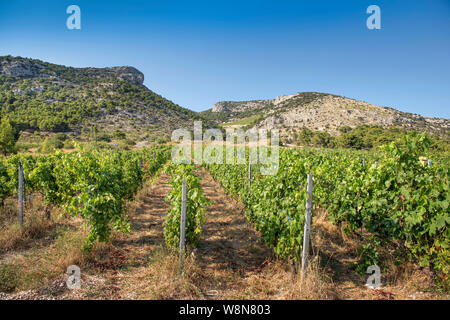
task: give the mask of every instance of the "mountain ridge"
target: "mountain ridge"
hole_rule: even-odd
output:
[[[299,93],[282,96],[273,99],[241,101],[222,101],[215,104],[211,109],[204,111],[205,115],[233,124],[252,117],[257,117],[252,126],[265,129],[282,128],[285,132],[305,128],[312,130],[326,131],[334,135],[342,134],[338,128],[348,126],[352,128],[362,125],[375,125],[385,128],[396,126],[408,129],[415,129],[441,135],[447,134],[450,127],[450,120],[445,118],[429,117],[397,110],[393,108],[380,106],[358,100],[327,93],[309,92],[299,92]]]
[[[36,59],[7,56],[1,56],[0,61],[0,117],[7,117],[15,123],[20,130],[35,130],[55,132],[79,132],[97,127],[101,131],[111,131],[120,130],[130,133],[135,141],[151,140],[168,141],[173,130],[180,128],[193,128],[193,121],[200,120],[204,122],[204,127],[238,127],[251,128],[280,129],[281,136],[290,139],[304,128],[339,136],[345,127],[353,128],[364,125],[378,126],[382,128],[399,127],[410,130],[424,131],[449,138],[450,119],[429,117],[380,106],[333,94],[314,92],[301,92],[264,100],[234,101],[219,101],[210,109],[198,113],[178,105],[152,91],[144,85],[144,73],[131,66],[121,66],[101,68],[77,68],[54,64]]]
[[[131,66],[124,66],[101,68],[77,68],[54,64],[35,59],[7,56],[2,56],[0,60],[0,116],[7,116],[18,125],[20,130],[63,131],[81,131],[84,127],[87,131],[94,125],[98,126],[100,130],[112,131],[118,129],[143,136],[150,134],[151,138],[159,139],[164,136],[167,141],[172,130],[182,127],[189,127],[193,121],[200,118],[198,114],[186,108],[180,106],[154,92],[145,86],[143,73]]]
[[[57,70],[48,69],[48,65],[51,65],[66,69],[75,73],[84,73],[89,76],[96,77],[101,77],[102,72],[110,76],[115,76],[123,80],[127,80],[135,84],[143,85],[144,79],[144,74],[132,66],[119,66],[102,68],[84,67],[79,68],[47,63],[40,60],[27,58],[16,57],[9,59],[7,55],[6,57],[0,57],[0,69],[0,74],[10,77],[27,78],[47,78],[53,76],[60,76]]]

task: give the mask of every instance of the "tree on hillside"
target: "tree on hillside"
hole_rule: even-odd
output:
[[[362,136],[356,132],[352,131],[351,132],[344,134],[341,135],[337,140],[338,145],[341,147],[346,148],[363,149],[364,147],[364,141]]]
[[[311,139],[311,143],[315,146],[324,147],[335,147],[335,138],[331,136],[328,132],[314,132]]]
[[[311,141],[313,135],[312,131],[307,128],[303,127],[299,132],[297,138],[299,143],[303,145],[308,145],[312,142]]]
[[[5,117],[1,119],[0,126],[0,152],[6,155],[6,154],[15,152],[15,145],[17,141],[19,136],[18,132],[11,123],[6,117]]]
[[[349,126],[342,126],[337,129],[342,133],[347,133],[351,131],[353,129]]]

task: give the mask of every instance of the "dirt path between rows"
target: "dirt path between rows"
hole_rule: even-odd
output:
[[[287,264],[274,259],[272,251],[263,243],[259,234],[246,221],[243,204],[227,195],[223,189],[204,168],[197,168],[196,173],[201,179],[201,185],[205,196],[213,202],[206,209],[203,230],[198,247],[191,252],[186,259],[185,276],[180,276],[178,254],[166,247],[163,234],[163,223],[170,206],[164,199],[171,189],[169,182],[170,176],[163,172],[141,191],[129,209],[131,228],[128,234],[115,234],[113,242],[97,254],[95,262],[90,264],[88,268],[82,270],[82,289],[77,291],[68,290],[65,283],[67,276],[61,275],[45,288],[9,294],[0,294],[0,299],[237,299],[381,299],[404,298],[433,298],[421,292],[410,293],[398,288],[387,287],[379,292],[372,292],[364,287],[364,279],[355,275],[348,267],[349,248],[356,247],[339,238],[339,230],[324,218],[316,218],[313,230],[314,246],[320,251],[326,273],[331,275],[333,282],[317,281],[322,275],[311,278],[309,282],[301,283],[293,279]]]
[[[197,173],[201,179],[201,183],[205,196],[214,202],[207,209],[205,216],[206,220],[200,242],[197,251],[198,263],[208,281],[205,285],[205,290],[215,290],[215,295],[207,297],[217,299],[240,299],[247,298],[243,294],[246,280],[259,272],[262,266],[271,255],[271,251],[261,242],[260,237],[251,227],[244,216],[242,204],[229,197],[218,183],[214,181],[204,168],[200,168]]]
[[[69,290],[66,285],[67,275],[63,274],[56,275],[54,281],[36,289],[7,294],[0,293],[0,299],[26,299],[36,300],[59,299],[128,299],[145,298],[146,294],[141,294],[141,290],[149,286],[145,278],[150,257],[160,248],[164,246],[163,223],[170,205],[164,200],[171,188],[168,182],[170,178],[167,174],[161,173],[153,183],[140,192],[139,199],[132,202],[129,210],[131,227],[129,234],[114,233],[112,244],[106,245],[101,245],[99,251],[94,254],[94,260],[86,262],[89,266],[81,266],[81,290]],[[39,250],[44,251],[43,255],[52,248],[44,246]]]
[[[118,290],[113,298],[126,299],[147,299],[151,298],[172,299],[240,299],[247,298],[244,289],[246,279],[256,274],[269,256],[271,252],[261,241],[259,236],[248,224],[244,216],[242,204],[227,196],[218,183],[214,181],[204,168],[199,168],[196,173],[201,179],[201,185],[207,198],[212,199],[212,204],[207,207],[205,214],[205,222],[199,245],[193,252],[195,258],[190,262],[195,270],[195,276],[190,275],[185,279],[175,276],[178,265],[175,254],[169,255],[160,253],[166,251],[162,226],[170,205],[164,199],[171,187],[167,184],[170,177],[165,174],[161,175],[151,187],[148,193],[144,198],[142,207],[138,208],[132,218],[131,231],[129,235],[124,235],[122,240],[116,241],[115,245],[127,251],[128,260],[123,271],[119,272],[113,282]],[[181,287],[190,287],[183,291]],[[166,261],[157,261],[161,259]]]
[[[166,195],[170,192],[171,187],[168,183],[170,176],[163,172],[151,186],[148,192],[144,197],[142,202],[131,217],[131,229],[130,233],[122,236],[120,240],[114,242],[115,245],[127,251],[127,262],[123,271],[117,274],[116,285],[119,290],[115,298],[129,299],[142,298],[142,295],[146,296],[146,287],[147,281],[145,278],[150,258],[155,251],[164,247],[163,223],[169,209],[169,204],[165,200]]]
[[[199,245],[186,259],[186,277],[179,276],[179,264],[177,252],[166,248],[163,232],[163,223],[170,206],[165,198],[171,189],[169,182],[170,176],[163,172],[148,186],[140,193],[129,209],[130,219],[130,230],[128,234],[116,233],[112,245],[107,245],[105,250],[98,254],[96,262],[87,269],[82,267],[82,288],[76,292],[67,289],[65,283],[67,276],[58,276],[54,282],[44,288],[2,296],[9,299],[248,299],[253,295],[246,291],[248,279],[257,275],[272,253],[261,241],[259,236],[248,224],[244,216],[242,204],[228,196],[218,183],[214,181],[204,168],[198,168],[196,174],[200,177],[205,196],[212,200],[212,204],[206,208],[204,225]]]

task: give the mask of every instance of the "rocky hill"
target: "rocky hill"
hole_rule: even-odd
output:
[[[53,65],[37,60],[26,59],[20,58],[0,57],[0,73],[7,77],[28,78],[59,78],[70,77],[69,74],[73,76],[87,76],[91,78],[95,78],[114,77],[121,80],[126,80],[137,85],[142,85],[144,80],[144,75],[139,71],[133,67],[126,66],[122,67],[102,68],[75,68]]]
[[[118,129],[130,133],[136,142],[168,139],[173,129],[181,128],[192,128],[193,120],[202,120],[204,127],[216,126],[251,127],[272,129],[277,128],[281,130],[281,136],[287,138],[293,137],[302,127],[319,132],[327,132],[334,136],[340,135],[344,126],[353,128],[363,125],[375,125],[383,128],[396,127],[425,131],[449,138],[450,120],[422,116],[326,93],[306,92],[279,97],[275,99],[234,102],[230,101],[216,103],[212,109],[198,113],[182,107],[160,96],[143,85],[144,75],[135,68],[128,66],[105,68],[76,68],[58,65],[34,59],[6,56],[0,58],[0,117],[7,117],[17,125],[19,129],[31,131],[66,132],[70,131],[76,134],[96,127],[100,131],[114,131]]]
[[[23,130],[60,131],[80,131],[84,128],[89,129],[95,124],[99,130],[111,131],[117,129],[141,135],[149,135],[150,139],[169,135],[173,129],[192,125],[192,121],[200,118],[197,113],[181,107],[153,92],[143,85],[144,75],[135,68],[126,66],[107,68],[75,68],[52,64],[38,60],[18,57],[5,56],[0,58],[0,116],[7,116]]]
[[[399,111],[391,108],[383,107],[360,101],[330,94],[311,92],[304,92],[291,95],[283,96],[270,100],[260,100],[236,102],[220,102],[215,104],[213,108],[203,113],[206,117],[226,124],[222,126],[234,126],[239,125],[247,127],[265,128],[269,129],[276,128],[280,129],[283,135],[288,135],[300,128],[306,128],[317,131],[326,131],[333,135],[338,135],[342,132],[338,128],[347,126],[352,128],[363,125],[375,125],[385,128],[394,126],[442,135],[448,134],[450,126],[450,119],[434,118]]]

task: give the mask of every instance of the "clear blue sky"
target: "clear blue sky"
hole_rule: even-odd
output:
[[[182,106],[198,111],[209,109],[216,101],[231,100],[265,99],[305,91],[328,92],[414,113],[450,118],[450,0],[425,1],[401,0],[340,1],[332,0],[300,1],[254,1],[236,0],[216,1],[128,0],[124,1],[62,0],[46,1],[0,0],[0,55],[24,56],[76,67],[99,67],[123,65],[135,66],[145,74],[145,84],[152,90]],[[66,9],[71,3],[81,7],[81,30],[67,30],[66,25]],[[366,25],[366,9],[371,3],[381,7],[381,30],[367,30]]]

